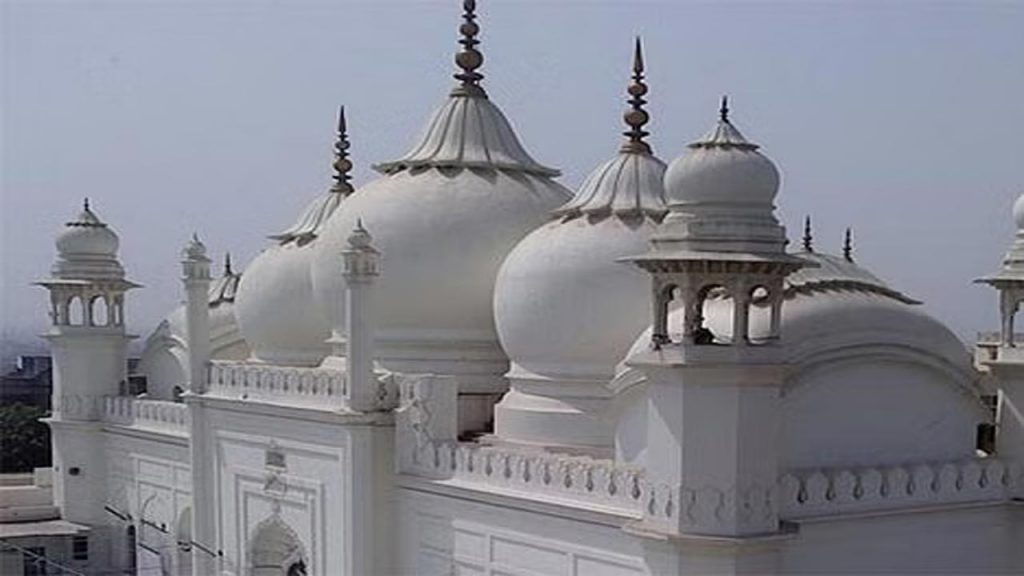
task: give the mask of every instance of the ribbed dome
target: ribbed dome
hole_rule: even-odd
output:
[[[359,219],[374,237],[374,245],[381,253],[381,271],[372,291],[377,336],[382,364],[393,369],[451,372],[454,363],[490,362],[489,367],[456,368],[461,371],[476,371],[497,387],[504,360],[497,345],[492,308],[494,283],[501,262],[522,237],[549,218],[551,211],[569,199],[570,193],[551,178],[559,173],[533,160],[519,142],[510,123],[479,85],[482,56],[476,49],[478,26],[474,23],[473,4],[467,3],[461,43],[464,49],[455,59],[462,71],[454,76],[461,81],[433,115],[418,142],[401,158],[375,166],[384,176],[359,188],[329,220],[313,268],[314,293],[323,315],[331,318],[335,331],[344,333],[344,285],[338,259],[349,234]]]
[[[510,379],[512,389],[495,409],[495,432],[505,440],[591,446],[609,442],[596,432],[605,384],[614,376],[616,364],[648,322],[650,306],[650,278],[638,268],[618,260],[644,251],[666,210],[663,180],[666,165],[652,154],[639,127],[647,118],[640,101],[626,118],[637,124],[618,154],[592,171],[572,200],[555,212],[556,218],[532,232],[517,245],[500,268],[495,288],[494,314],[502,346],[511,361]],[[636,73],[630,93],[636,96],[646,93],[638,46]]]

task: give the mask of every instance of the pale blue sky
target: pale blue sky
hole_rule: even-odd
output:
[[[564,170],[563,182],[571,188],[617,149],[633,34],[644,35],[651,95],[652,141],[659,156],[670,161],[713,123],[720,94],[730,94],[735,124],[777,162],[784,176],[779,208],[795,244],[803,215],[814,215],[818,248],[838,251],[844,226],[854,226],[858,260],[897,288],[926,301],[928,309],[966,338],[997,325],[995,297],[971,279],[995,269],[1012,236],[1009,207],[1024,187],[1024,2],[923,3],[527,2],[479,1],[487,88],[537,160]],[[373,176],[367,166],[403,153],[450,87],[459,2],[246,2],[240,1],[2,2],[2,324],[5,335],[38,332],[45,326],[45,294],[28,283],[46,275],[53,256],[52,237],[86,197],[122,237],[122,260],[131,278],[147,286],[132,294],[128,315],[132,329],[143,335],[180,300],[178,252],[194,229],[217,255],[230,249],[241,266],[265,245],[264,237],[289,225],[304,204],[327,188],[336,107],[347,104],[357,186]]]

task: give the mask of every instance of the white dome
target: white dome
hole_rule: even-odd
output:
[[[700,140],[690,145],[688,152],[671,163],[665,176],[665,186],[670,204],[711,203],[725,205],[747,204],[772,205],[779,188],[780,179],[778,171],[773,163],[758,151],[758,146],[747,141],[723,114],[717,126]]]
[[[568,191],[550,178],[559,172],[536,163],[523,149],[505,117],[477,85],[457,88],[433,117],[419,143],[404,158],[376,166],[385,175],[357,190],[328,222],[313,265],[314,292],[322,314],[331,318],[334,329],[344,332],[344,289],[340,256],[348,236],[358,220],[373,234],[375,247],[381,252],[381,274],[371,293],[375,306],[376,335],[382,343],[451,342],[487,342],[496,349],[492,302],[494,281],[501,263],[518,240],[549,217],[550,212],[569,197]],[[385,347],[382,362],[387,364]]]
[[[64,230],[57,237],[55,242],[58,254],[58,259],[53,268],[53,274],[59,278],[123,278],[124,271],[117,259],[119,240],[117,234],[98,218],[86,200],[82,211],[74,221],[67,222]]]
[[[492,303],[494,280],[501,262],[514,245],[531,229],[542,223],[551,210],[563,202],[568,192],[553,180],[530,173],[456,168],[428,168],[415,170],[405,169],[383,177],[358,189],[328,222],[312,268],[316,298],[325,314],[334,314],[333,325],[343,327],[344,290],[340,256],[348,236],[358,220],[374,235],[374,245],[381,253],[381,274],[374,287],[375,319],[379,339],[438,340],[495,340]]]
[[[254,359],[278,364],[299,365],[312,365],[318,363],[329,350],[326,341],[330,334],[329,324],[312,303],[313,293],[310,272],[316,242],[299,245],[296,241],[269,247],[255,257],[247,267],[238,288],[235,306],[235,314],[242,334],[251,349]]]
[[[1024,232],[1024,193],[1018,197],[1013,206],[1012,212],[1016,228],[1018,232]]]
[[[574,198],[557,212],[565,215],[533,231],[516,246],[502,265],[495,287],[494,313],[502,346],[512,362],[511,377],[589,378],[608,379],[614,375],[615,364],[646,324],[650,281],[646,273],[617,259],[643,252],[666,209],[662,179],[666,165],[650,154],[622,153],[594,170]]]

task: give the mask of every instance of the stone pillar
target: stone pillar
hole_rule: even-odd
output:
[[[346,283],[346,362],[348,398],[349,408],[358,411],[371,411],[377,409],[377,386],[374,371],[374,329],[371,293],[373,281],[379,274],[379,254],[371,245],[372,238],[359,222],[348,239],[348,248],[343,252],[344,272]]]
[[[194,234],[192,239],[183,251],[182,256],[183,283],[186,293],[186,327],[188,343],[189,373],[189,390],[194,394],[202,394],[206,392],[207,368],[210,357],[209,311],[210,261],[206,254],[206,248]]]

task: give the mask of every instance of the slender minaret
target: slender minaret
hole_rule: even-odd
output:
[[[211,261],[206,254],[206,246],[194,235],[182,253],[182,258],[183,282],[186,294],[186,327],[188,343],[189,373],[188,390],[194,394],[202,394],[206,392],[207,367],[210,357],[209,311],[210,265]],[[226,268],[230,270],[230,262],[226,261]]]
[[[645,506],[645,518],[637,529],[670,536],[707,535],[741,538],[774,533],[780,530],[775,492],[778,475],[781,388],[784,374],[779,331],[785,277],[802,266],[805,261],[785,253],[786,231],[774,215],[774,201],[780,181],[776,167],[730,123],[727,101],[723,98],[718,124],[667,169],[665,180],[670,212],[652,240],[652,250],[631,260],[651,274],[654,305],[653,336],[650,348],[628,360],[647,375],[648,415],[646,470],[653,489]],[[767,306],[772,319],[768,334],[751,334],[748,310],[754,305]],[[731,312],[731,328],[715,334],[705,321],[712,303]],[[755,304],[755,291],[764,294]],[[680,310],[678,322],[672,308]],[[734,177],[741,168],[744,178]]]
[[[124,297],[127,291],[139,286],[127,280],[117,256],[119,240],[115,232],[99,219],[86,200],[79,216],[68,223],[56,240],[58,256],[49,278],[37,283],[50,291],[50,326],[44,336],[50,343],[53,366],[52,416],[48,421],[52,431],[55,501],[64,519],[89,524],[102,523],[106,467],[100,453],[103,440],[96,421],[101,419],[105,398],[127,392],[126,346],[132,337],[126,333],[124,323]]]
[[[1004,259],[1002,268],[995,274],[975,281],[990,285],[998,291],[1000,300],[1001,328],[998,339],[998,345],[991,354],[982,353],[978,355],[994,377],[998,387],[998,398],[996,436],[996,455],[1010,463],[1011,472],[1009,486],[1017,498],[1024,497],[1024,350],[1017,345],[1014,329],[1014,319],[1024,299],[1024,193],[1014,203],[1013,214],[1017,230],[1015,239]],[[989,342],[980,342],[979,346],[987,346]]]
[[[194,233],[191,239],[182,250],[182,281],[186,296],[186,330],[188,341],[188,355],[189,373],[188,392],[183,399],[189,406],[190,442],[189,446],[192,482],[192,540],[199,545],[191,545],[192,575],[199,576],[216,573],[216,558],[211,552],[216,549],[215,512],[216,508],[213,443],[209,441],[209,426],[203,395],[207,392],[208,370],[211,349],[209,323],[210,260],[205,246]],[[230,258],[225,258],[225,273],[230,274]]]
[[[343,253],[344,270],[343,274],[346,281],[346,359],[348,402],[350,408],[357,411],[373,411],[377,405],[377,387],[374,375],[374,332],[372,302],[370,296],[373,281],[379,274],[379,253],[371,245],[372,238],[359,220],[347,241],[348,247]]]

